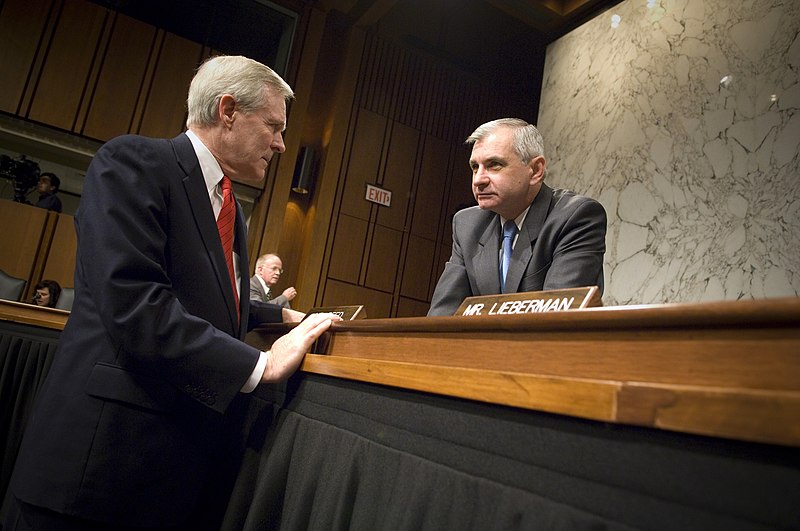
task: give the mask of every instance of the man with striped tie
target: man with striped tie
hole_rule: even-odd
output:
[[[534,125],[517,118],[503,118],[480,125],[466,140],[473,146],[469,164],[472,171],[472,189],[477,205],[457,212],[453,218],[452,253],[434,291],[428,316],[452,315],[465,298],[473,296],[536,291],[596,285],[603,289],[603,258],[605,250],[606,212],[599,202],[568,190],[551,188],[544,183],[546,165],[542,136]]]
[[[292,89],[270,68],[244,57],[214,57],[200,67],[189,88],[187,132],[172,139],[153,139],[130,135],[111,140],[97,152],[86,175],[83,194],[75,220],[78,243],[73,307],[47,380],[40,393],[20,451],[10,489],[15,498],[3,529],[202,529],[215,527],[214,518],[202,519],[217,480],[215,465],[224,460],[220,445],[233,403],[244,399],[259,383],[281,381],[294,372],[313,342],[337,319],[329,314],[311,315],[264,353],[242,342],[251,314],[245,223],[229,182],[259,183],[273,155],[285,151],[282,134],[286,125],[286,101],[293,97]],[[281,307],[262,304],[261,316],[280,321]]]

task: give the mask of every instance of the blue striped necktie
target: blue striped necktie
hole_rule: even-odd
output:
[[[513,240],[518,229],[514,220],[507,220],[504,225],[503,230],[502,253],[501,276],[501,292],[506,293],[505,286],[507,273],[512,253]]]

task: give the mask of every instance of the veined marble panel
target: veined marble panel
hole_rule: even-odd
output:
[[[626,0],[551,44],[547,52],[538,126],[544,136],[549,184],[577,191],[601,200],[609,215],[604,304],[609,305],[797,296],[800,288],[800,2],[793,0]],[[619,26],[612,28],[611,15],[619,15]]]

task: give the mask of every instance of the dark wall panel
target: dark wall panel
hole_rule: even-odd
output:
[[[330,261],[328,277],[357,284],[359,279],[367,233],[368,222],[342,213],[338,219]]]
[[[428,134],[425,140],[422,156],[422,163],[415,196],[413,219],[411,223],[411,233],[433,240],[437,237],[441,206],[445,196],[448,179],[449,147],[446,141]]]
[[[165,33],[152,83],[147,93],[146,104],[141,124],[137,132],[145,136],[162,137],[171,137],[183,130],[186,117],[186,97],[191,79],[198,64],[202,59],[203,49],[201,45],[170,33]]]
[[[52,7],[52,3],[47,1],[33,2],[26,0],[5,0],[0,5],[0,36],[2,36],[3,44],[0,49],[0,110],[11,113],[17,113],[32,69],[42,35],[46,28],[47,16]]]
[[[360,112],[358,118],[345,172],[342,177],[345,181],[343,197],[341,203],[341,213],[369,220],[373,205],[365,200],[366,183],[377,183],[379,176],[380,164],[387,119],[374,112]]]
[[[403,232],[380,226],[375,224],[371,243],[365,285],[367,287],[390,293],[394,291],[403,239]]]
[[[378,207],[377,223],[402,231],[405,227],[412,193],[412,185],[416,182],[415,175],[419,137],[419,132],[407,126],[400,124],[395,124],[392,128],[391,139],[387,147],[385,169],[381,183],[381,187],[390,190],[392,194],[391,207]]]
[[[87,136],[101,140],[107,140],[124,132],[130,131],[137,103],[144,88],[143,82],[152,53],[156,35],[156,28],[123,15],[116,15],[111,38],[103,60],[97,83],[92,92],[91,104],[82,133]]]
[[[27,117],[36,121],[50,124],[65,130],[73,130],[93,68],[97,59],[97,53],[105,27],[111,15],[108,10],[86,2],[71,2],[64,3],[58,19],[58,25],[49,47],[41,75],[38,80],[32,102]]]

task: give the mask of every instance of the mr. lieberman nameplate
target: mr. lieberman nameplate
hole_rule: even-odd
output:
[[[560,311],[585,308],[593,306],[602,306],[602,301],[597,286],[570,288],[570,289],[482,296],[469,297],[464,300],[454,314],[458,316],[511,315]]]

